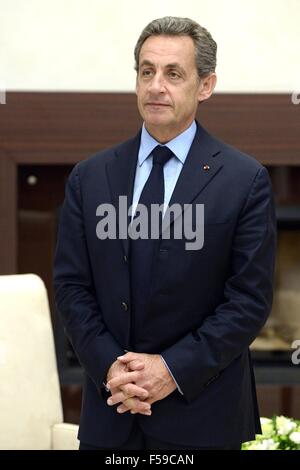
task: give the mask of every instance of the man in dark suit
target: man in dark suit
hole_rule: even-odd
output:
[[[66,330],[85,372],[85,379],[79,437],[82,449],[217,449],[238,449],[243,441],[251,440],[260,429],[253,372],[248,348],[265,322],[271,309],[275,245],[275,221],[271,185],[266,169],[255,160],[211,136],[195,120],[198,103],[210,98],[215,86],[216,44],[207,30],[189,19],[167,17],[151,22],[142,32],[135,49],[138,107],[144,122],[143,127],[136,137],[76,165],[69,178],[61,217],[54,273],[57,306]],[[188,249],[186,231],[179,237],[175,236],[175,224],[189,212],[197,216],[197,207],[204,207],[204,242],[200,247]],[[142,204],[148,217],[139,219],[139,224],[148,223],[150,205],[163,206],[164,219],[158,218],[158,236],[146,238],[120,235],[122,224],[134,229]],[[130,218],[116,210],[117,222],[110,226],[104,213],[119,207],[122,196],[132,207]],[[189,230],[196,234],[203,221],[191,216]],[[168,209],[175,203],[182,209],[164,224]],[[162,236],[168,228],[170,237]]]

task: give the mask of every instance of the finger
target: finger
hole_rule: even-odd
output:
[[[132,410],[130,410],[130,413],[134,415],[137,414],[141,414],[146,416],[150,416],[152,415],[152,411],[150,410],[144,412],[144,411],[139,412]]]
[[[120,388],[124,394],[125,395],[127,395],[127,397],[137,397],[143,400],[147,399],[149,396],[149,391],[144,388],[135,384],[132,383],[120,386]]]
[[[138,359],[135,360],[131,361],[127,364],[129,370],[142,370],[145,366],[145,364]]]
[[[129,384],[125,386],[122,386],[122,389],[113,389],[115,390],[114,394],[112,391],[111,397],[108,398],[107,403],[110,406],[114,405],[118,403],[123,402],[129,398],[133,397],[137,397],[141,399],[142,400],[146,400],[144,399],[148,398],[149,394],[146,390],[133,384]]]
[[[124,402],[127,398],[127,397],[123,392],[119,392],[112,395],[112,396],[107,399],[107,404],[110,406],[116,405],[116,404]]]
[[[137,399],[133,398],[127,398],[122,404],[118,406],[117,411],[119,413],[123,413],[130,410],[133,414],[140,413],[140,414],[151,415],[151,409],[150,405]]]
[[[151,414],[151,408],[150,404],[139,400],[135,398],[130,398],[126,400],[125,400],[123,404],[124,405],[129,408],[130,408],[130,411],[134,413],[149,414],[149,411]]]
[[[132,352],[128,352],[124,355],[116,357],[118,358],[116,359],[120,361],[120,362],[125,363],[138,359],[140,359],[140,355],[141,354]]]
[[[133,371],[129,372],[125,372],[121,374],[116,377],[109,380],[107,384],[107,386],[110,390],[113,388],[120,388],[121,385],[123,385],[135,382],[139,379],[140,375],[139,371]]]
[[[125,411],[130,411],[130,407],[129,406],[125,406],[127,405],[123,403],[117,407],[117,412],[121,414],[127,412]]]

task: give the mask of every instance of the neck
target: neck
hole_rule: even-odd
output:
[[[180,128],[166,128],[154,126],[148,125],[150,124],[145,123],[145,126],[149,134],[156,140],[161,144],[165,144],[184,132],[184,131],[188,129],[192,123],[194,119],[184,126]]]

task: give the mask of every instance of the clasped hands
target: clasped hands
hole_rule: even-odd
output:
[[[153,354],[127,352],[124,356],[119,356],[109,369],[107,376],[107,386],[112,394],[107,401],[108,406],[117,405],[117,413],[124,413],[129,411],[133,414],[139,413],[148,416],[152,415],[151,405],[155,402],[163,399],[176,389],[176,385],[171,375],[165,365],[159,354]]]

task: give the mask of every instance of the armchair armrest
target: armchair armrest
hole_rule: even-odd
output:
[[[78,430],[78,425],[71,424],[67,423],[60,423],[54,425],[52,429],[52,450],[78,450],[79,442],[77,438]]]

